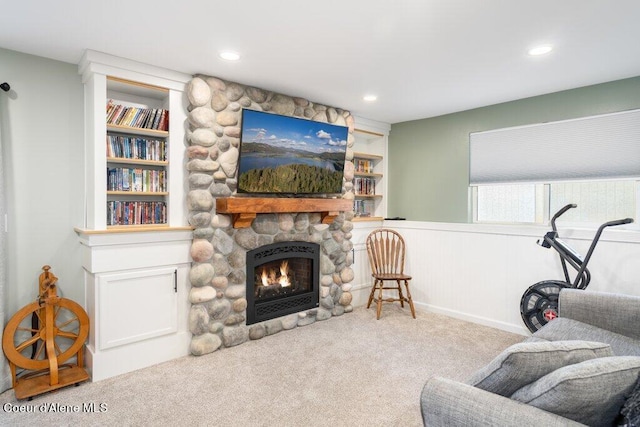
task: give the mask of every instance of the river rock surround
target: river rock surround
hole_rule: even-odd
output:
[[[313,103],[305,99],[293,97],[208,76],[197,75],[188,83],[187,94],[189,101],[187,139],[187,165],[189,191],[187,197],[190,225],[194,227],[191,254],[193,261],[189,275],[191,286],[189,297],[191,305],[188,322],[192,336],[190,351],[193,355],[208,354],[221,348],[239,345],[251,339],[258,339],[285,330],[307,325],[352,311],[351,282],[354,278],[351,235],[353,212],[342,213],[330,224],[322,224],[320,213],[258,214],[250,228],[233,229],[231,216],[215,214],[215,198],[234,196],[237,186],[237,168],[239,155],[241,110],[245,108],[304,118],[349,127],[342,198],[353,199],[353,142],[354,118],[348,111]],[[246,326],[246,252],[264,245],[284,241],[302,241],[318,243],[321,247],[320,262],[320,307],[251,325]]]

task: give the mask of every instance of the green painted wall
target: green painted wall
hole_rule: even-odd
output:
[[[534,97],[426,119],[392,124],[389,137],[388,158],[388,215],[405,217],[415,221],[468,222],[468,186],[469,134],[473,132],[574,118],[640,108],[640,76],[622,80]]]
[[[23,306],[34,301],[38,290],[38,279],[43,265],[51,265],[53,274],[58,277],[58,294],[84,305],[84,285],[81,246],[73,227],[83,224],[84,212],[84,88],[76,65],[61,62],[0,48],[0,82],[9,82],[12,91],[0,93],[0,138],[3,165],[7,215],[7,232],[0,235],[0,240],[5,246],[7,257],[5,266],[6,290],[5,300],[0,297],[0,303],[5,304],[7,319]]]

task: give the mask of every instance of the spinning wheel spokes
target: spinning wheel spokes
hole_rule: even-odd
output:
[[[40,338],[39,334],[36,334],[29,340],[24,341],[23,343],[17,346],[16,347],[16,351],[21,352],[26,348],[31,346],[35,343],[40,340]]]
[[[43,307],[37,302],[27,305],[12,317],[6,326],[3,338],[3,348],[8,359],[17,366],[29,370],[38,370],[50,368],[46,348],[46,335],[43,331],[47,325],[42,319],[47,317],[41,315],[41,311],[52,310],[53,349],[59,365],[63,363],[76,354],[81,348],[88,335],[88,317],[82,308],[71,300],[60,298],[55,306]],[[40,329],[35,329],[31,326],[31,319],[34,314],[40,319]],[[31,355],[31,349],[35,343],[36,349]]]
[[[69,332],[58,330],[57,336],[63,338],[75,339],[78,338],[78,335],[72,332]]]
[[[63,328],[74,322],[77,322],[78,320],[78,319],[74,317],[75,318],[70,319],[65,322],[60,324],[57,326],[59,330],[63,330]]]

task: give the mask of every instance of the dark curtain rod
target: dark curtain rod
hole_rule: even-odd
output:
[[[8,92],[10,90],[10,86],[7,82],[3,82],[5,83],[0,84],[0,87],[3,91]]]

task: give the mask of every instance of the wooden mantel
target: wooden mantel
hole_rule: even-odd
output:
[[[331,199],[309,198],[264,198],[242,197],[233,197],[229,198],[216,198],[216,213],[233,215],[233,228],[246,228],[250,226],[252,222],[256,217],[258,213],[286,213],[309,212],[320,212],[322,219],[322,223],[326,224],[331,223],[340,212],[351,211],[353,208],[353,200],[339,198]]]

